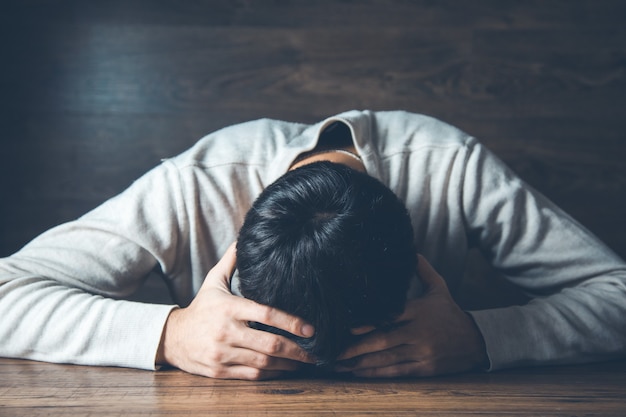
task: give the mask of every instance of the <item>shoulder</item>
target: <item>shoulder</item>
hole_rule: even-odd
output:
[[[459,128],[439,119],[428,115],[403,111],[386,111],[373,113],[373,116],[375,121],[373,133],[380,135],[384,135],[385,139],[391,141],[398,143],[418,145],[459,145],[463,146],[472,141],[472,137]]]
[[[455,155],[454,160],[466,153],[476,144],[476,140],[459,128],[431,116],[403,111],[386,111],[382,112],[372,112],[369,116],[369,141],[372,147],[371,151],[377,154],[379,158],[386,158],[411,155],[420,157],[424,163],[424,159],[432,160],[437,158],[442,161]]]
[[[249,165],[264,164],[271,160],[281,147],[302,133],[309,125],[265,118],[227,126],[204,136],[185,152],[171,159],[174,164],[180,168],[187,166],[196,166],[209,167],[238,164]]]

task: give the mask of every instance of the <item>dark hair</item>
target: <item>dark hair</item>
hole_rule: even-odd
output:
[[[410,219],[406,208],[390,189],[374,178],[343,165],[327,162],[316,162],[288,172],[264,190],[247,214],[237,241],[237,261],[240,294],[257,302],[275,307],[305,319],[316,328],[315,336],[309,339],[288,335],[318,359],[318,365],[330,365],[352,340],[350,329],[362,325],[382,325],[390,322],[403,311],[410,279],[415,272],[417,258]],[[285,334],[275,329],[256,324],[258,328]]]

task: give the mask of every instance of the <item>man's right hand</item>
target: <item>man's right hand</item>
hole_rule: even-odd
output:
[[[248,322],[254,321],[281,329],[300,337],[311,337],[314,333],[313,327],[299,318],[276,309],[231,294],[229,288],[229,280],[235,268],[236,260],[235,243],[229,248],[221,260],[208,274],[196,297],[188,307],[173,310],[167,320],[157,355],[157,363],[170,365],[191,373],[216,378],[257,380],[277,377],[286,371],[296,370],[303,363],[311,363],[315,361],[294,342],[285,337],[248,327]]]

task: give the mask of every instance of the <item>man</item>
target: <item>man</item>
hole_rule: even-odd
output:
[[[265,120],[230,127],[209,135],[188,151],[152,170],[121,194],[76,221],[52,229],[0,264],[0,355],[50,361],[153,369],[159,364],[169,364],[190,372],[213,377],[253,379],[274,377],[316,360],[290,338],[250,327],[250,321],[279,329],[301,338],[313,337],[316,329],[297,316],[231,294],[229,281],[236,264],[234,241],[248,211],[259,194],[286,172],[320,159],[361,170],[382,182],[406,205],[414,228],[414,243],[421,253],[417,272],[425,287],[422,295],[409,291],[406,306],[392,327],[361,326],[350,331],[362,338],[340,356],[336,370],[362,376],[432,375],[478,368],[497,369],[514,366],[591,361],[623,356],[626,350],[626,264],[591,234],[523,182],[474,139],[448,125],[427,117],[403,112],[350,111],[312,126]],[[536,297],[528,305],[465,313],[454,302],[447,288],[456,288],[463,274],[465,258],[469,247],[478,247],[490,262],[512,282]],[[122,300],[140,286],[143,277],[156,266],[162,271],[178,307],[135,303]]]

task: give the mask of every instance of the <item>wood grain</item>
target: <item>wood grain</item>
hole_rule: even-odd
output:
[[[126,415],[139,416],[186,415],[226,415],[249,416],[275,415],[308,416],[324,415],[371,416],[431,415],[435,416],[469,415],[528,416],[622,416],[626,413],[626,362],[504,371],[490,374],[468,374],[426,379],[388,380],[339,379],[281,380],[256,382],[216,380],[191,375],[175,370],[154,372],[117,368],[58,365],[0,358],[0,415],[13,417],[54,415],[73,416],[83,415],[96,416]]]

